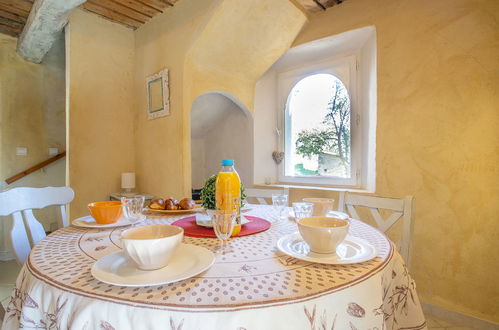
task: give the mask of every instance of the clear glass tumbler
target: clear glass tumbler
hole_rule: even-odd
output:
[[[227,247],[228,243],[227,242],[231,236],[234,226],[236,222],[236,212],[229,212],[221,210],[216,210],[212,215],[212,222],[214,231],[217,237],[220,241],[220,246],[214,250],[216,252],[224,254],[228,252]]]
[[[130,197],[121,197],[122,208],[124,216],[132,223],[138,222],[139,220],[143,219],[142,210],[144,205],[145,197],[141,195]]]
[[[273,194],[272,197],[273,206],[277,209],[279,219],[287,219],[287,214],[285,214],[286,207],[288,206],[288,195],[282,194]]]
[[[315,206],[311,203],[305,202],[295,202],[293,203],[292,204],[296,222],[297,221],[303,218],[312,216],[313,212],[313,207]]]

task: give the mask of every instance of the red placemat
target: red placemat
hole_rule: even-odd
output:
[[[191,216],[189,217],[183,218],[172,223],[172,225],[181,226],[184,230],[184,235],[193,237],[210,238],[216,238],[215,231],[211,228],[203,227],[196,224],[196,216]],[[257,217],[251,216],[245,216],[250,222],[243,225],[240,232],[236,237],[245,236],[255,234],[267,230],[272,224],[268,221]]]

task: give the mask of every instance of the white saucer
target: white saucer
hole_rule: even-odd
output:
[[[363,262],[376,257],[376,249],[368,242],[360,238],[348,235],[342,243],[336,248],[336,254],[325,254],[315,253],[311,251],[309,245],[304,241],[299,232],[295,232],[295,233],[284,236],[279,239],[277,243],[277,246],[280,251],[290,256],[301,260],[325,264],[350,264]]]
[[[92,216],[87,216],[76,219],[72,221],[72,225],[79,227],[90,228],[111,228],[131,225],[137,223],[141,222],[146,219],[146,215],[141,215],[140,219],[139,220],[134,222],[130,222],[127,218],[123,217],[120,218],[117,222],[109,224],[98,224]]]
[[[211,219],[208,215],[202,214],[197,214],[196,217],[196,224],[199,226],[210,228],[213,228],[212,220]],[[241,225],[248,224],[246,223],[252,222],[243,215],[241,215]]]
[[[196,245],[180,243],[174,255],[166,267],[156,270],[148,271],[140,270],[132,260],[128,258],[124,252],[119,252],[110,254],[96,261],[92,267],[91,274],[98,280],[105,283],[114,285],[134,287],[166,284],[183,280],[197,275],[211,267],[215,260],[215,255],[207,249]]]

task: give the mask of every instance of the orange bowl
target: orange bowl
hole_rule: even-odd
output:
[[[114,223],[118,221],[122,214],[122,207],[120,201],[105,201],[101,202],[95,202],[88,204],[88,208],[92,216],[98,224],[109,224]]]

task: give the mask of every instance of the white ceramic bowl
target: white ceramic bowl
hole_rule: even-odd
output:
[[[326,198],[303,198],[303,202],[313,203],[313,216],[326,216],[327,213],[333,209],[334,205],[334,199]]]
[[[173,255],[176,249],[183,238],[184,232],[183,228],[171,225],[148,225],[128,229],[122,232],[121,237],[123,249],[126,253],[137,265],[141,270],[153,270],[162,268],[166,266]]]
[[[336,252],[336,248],[345,238],[348,232],[349,227],[349,223],[347,220],[333,217],[307,217],[298,220],[298,228],[302,237],[309,246],[312,252],[330,254]]]

